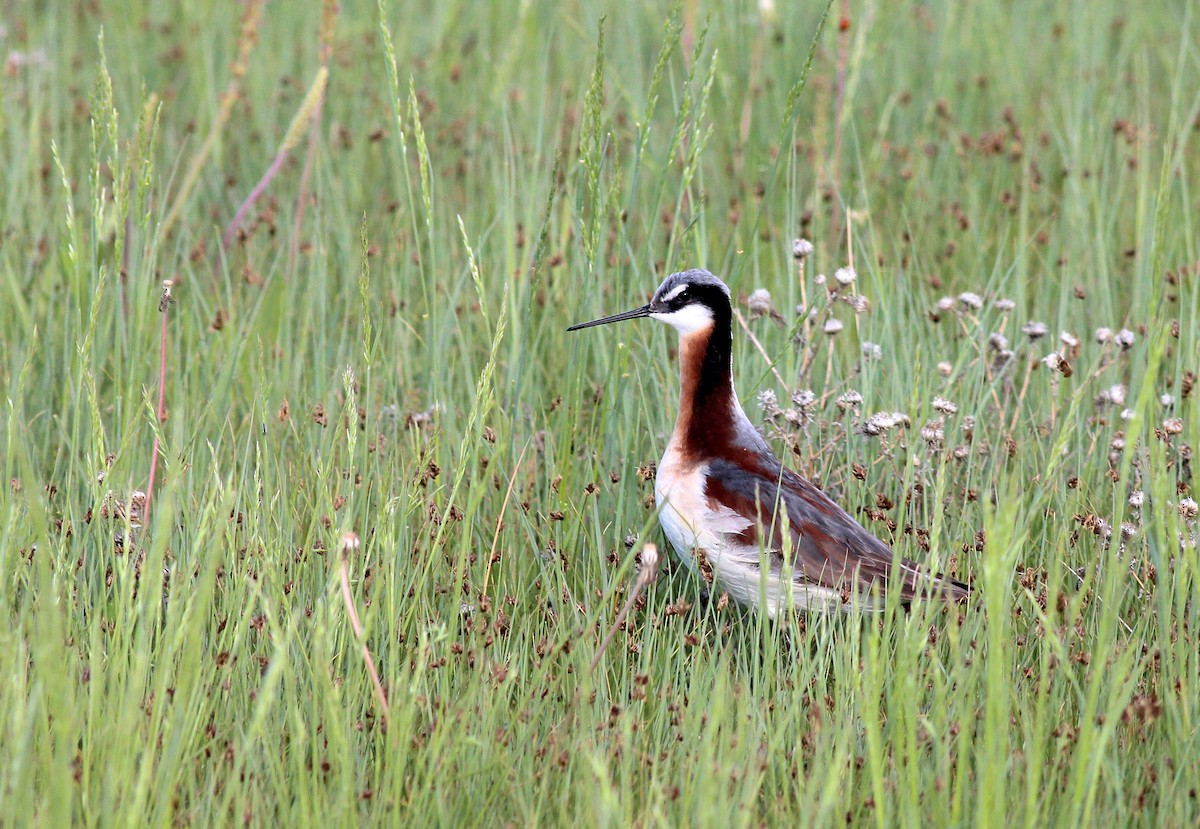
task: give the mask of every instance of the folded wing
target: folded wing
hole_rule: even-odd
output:
[[[919,595],[940,595],[952,600],[962,600],[970,594],[970,587],[961,582],[921,570],[914,562],[896,556],[892,549],[863,527],[814,485],[782,466],[774,458],[757,460],[751,469],[724,459],[710,460],[705,493],[712,507],[725,506],[744,515],[758,515],[758,519],[738,535],[739,542],[771,550],[774,566],[783,567],[784,529],[790,533],[791,570],[796,581],[840,590],[847,596],[877,589],[882,596],[891,587],[892,569],[898,566],[897,580],[905,603]]]

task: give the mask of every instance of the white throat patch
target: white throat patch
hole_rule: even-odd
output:
[[[658,312],[649,314],[651,318],[668,323],[682,335],[693,333],[712,326],[713,316],[711,310],[701,303],[692,303],[672,312],[662,313]]]

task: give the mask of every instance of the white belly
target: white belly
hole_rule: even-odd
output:
[[[711,508],[705,492],[707,465],[685,465],[673,448],[669,447],[658,468],[655,491],[660,523],[667,538],[686,566],[736,601],[751,607],[765,607],[771,618],[791,607],[799,609],[821,611],[849,610],[852,605],[843,602],[840,592],[829,588],[797,582],[789,576],[783,577],[770,566],[770,552],[741,542],[735,537],[752,524],[751,520],[726,507]]]

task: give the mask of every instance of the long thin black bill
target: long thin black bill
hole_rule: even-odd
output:
[[[620,313],[594,320],[573,325],[568,328],[567,331],[573,331],[604,324],[649,316],[652,307],[648,304],[640,308]]]

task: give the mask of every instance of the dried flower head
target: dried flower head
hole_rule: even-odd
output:
[[[793,404],[802,409],[810,407],[816,403],[817,397],[814,392],[808,389],[804,389],[795,391],[791,396],[791,400]]]
[[[1174,398],[1170,393],[1165,393],[1160,396],[1160,404],[1164,407],[1169,408],[1173,406],[1174,402]]]
[[[989,346],[993,351],[1002,352],[1008,349],[1009,343],[1006,337],[998,332],[990,334],[988,341]]]
[[[1003,313],[1007,313],[1013,311],[1017,305],[1013,300],[1005,298],[994,300],[993,304],[995,308]]]
[[[1116,343],[1124,350],[1130,349],[1135,344],[1135,335],[1130,329],[1121,329],[1115,336]]]
[[[862,427],[863,433],[874,436],[879,435],[896,427],[909,422],[908,416],[900,412],[878,412],[869,417]]]
[[[1079,346],[1079,339],[1071,333],[1064,330],[1060,332],[1059,339],[1068,349],[1073,349]]]
[[[849,390],[838,397],[835,404],[841,409],[845,409],[858,406],[863,402],[862,394],[854,390]]]
[[[940,361],[937,365],[937,371],[944,377],[950,376],[953,372],[953,365],[947,361]]]
[[[656,580],[659,573],[660,556],[656,544],[648,543],[643,546],[639,557],[638,582],[644,586]]]
[[[1125,403],[1127,392],[1126,387],[1121,383],[1111,385],[1108,389],[1103,390],[1100,395],[1102,402],[1117,406],[1121,406]]]
[[[958,408],[955,404],[948,400],[939,396],[934,398],[932,404],[932,408],[944,414],[951,415],[957,413]]]
[[[1031,321],[1022,327],[1022,332],[1032,340],[1036,340],[1044,336],[1048,333],[1048,326],[1044,323],[1036,321]]]
[[[882,350],[881,345],[867,341],[864,341],[861,346],[862,353],[865,358],[871,360],[878,360],[882,359]]]
[[[1063,363],[1063,358],[1058,352],[1050,352],[1040,361],[1048,368],[1055,371],[1059,370]]]
[[[777,417],[781,413],[776,393],[770,389],[764,389],[757,394],[757,401],[760,409],[766,417],[771,418]]]
[[[1200,512],[1200,507],[1195,499],[1189,497],[1183,499],[1179,502],[1178,507],[1181,516],[1186,520],[1194,520]]]
[[[1105,343],[1111,339],[1112,335],[1112,330],[1104,326],[1096,329],[1094,336],[1097,343]]]
[[[773,310],[770,293],[766,289],[760,288],[752,292],[746,301],[746,305],[751,314],[758,316],[768,315],[772,314]]]
[[[1131,492],[1128,499],[1128,503],[1131,508],[1139,509],[1143,506],[1145,499],[1144,492],[1141,490],[1136,490]]]
[[[853,310],[856,315],[860,315],[866,312],[869,307],[869,300],[864,296],[860,294],[856,294],[851,296],[844,296],[843,299]]]
[[[955,301],[952,297],[946,296],[938,300],[935,307],[937,312],[942,313],[950,312],[954,307]]]
[[[926,424],[921,431],[921,436],[928,446],[933,449],[940,448],[944,440],[944,422],[941,417],[937,417]]]
[[[835,318],[831,318],[825,322],[823,329],[824,333],[830,336],[834,336],[842,331],[844,327],[843,323]]]
[[[971,292],[962,292],[957,298],[959,303],[972,310],[979,310],[983,304],[982,298],[978,294]]]
[[[795,259],[802,260],[806,258],[812,254],[814,250],[814,246],[808,239],[798,238],[792,242],[792,254]]]
[[[856,280],[856,272],[852,267],[847,266],[839,269],[835,272],[835,280],[842,286],[848,286],[853,284]]]

